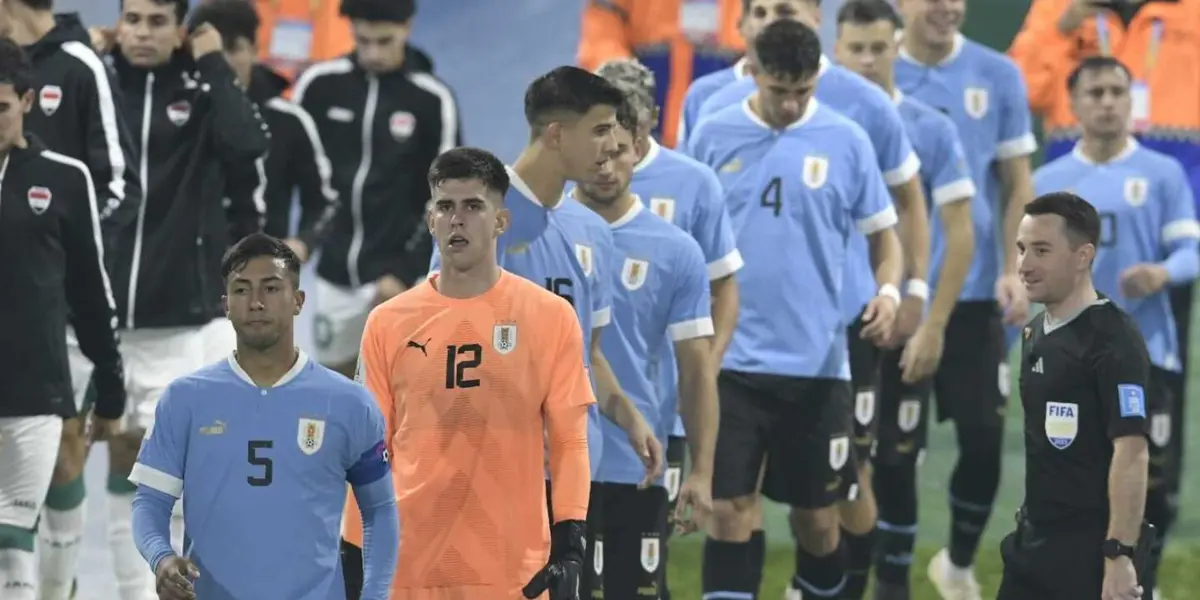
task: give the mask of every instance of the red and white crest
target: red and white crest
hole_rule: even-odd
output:
[[[30,208],[34,213],[39,215],[45,212],[49,208],[52,198],[52,192],[47,188],[38,186],[34,186],[29,189],[27,193],[27,197]]]
[[[399,111],[391,115],[389,121],[389,129],[392,136],[399,142],[411,137],[415,129],[416,121],[414,116],[411,112]]]
[[[169,120],[178,127],[183,126],[190,118],[192,110],[191,104],[187,101],[183,100],[171,104],[167,106],[167,115]]]
[[[39,104],[45,115],[49,116],[54,114],[61,104],[62,98],[62,89],[58,86],[48,85],[42,87],[39,93]]]

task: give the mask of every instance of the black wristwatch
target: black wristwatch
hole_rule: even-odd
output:
[[[1133,558],[1135,553],[1135,547],[1124,544],[1118,540],[1114,539],[1107,539],[1102,542],[1102,550],[1103,556],[1107,559],[1113,560],[1122,557]]]

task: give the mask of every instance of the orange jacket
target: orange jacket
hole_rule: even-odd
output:
[[[354,46],[349,21],[339,15],[340,0],[255,0],[257,11],[261,22],[257,38],[260,60],[268,65],[291,81],[308,64],[345,55],[352,51]],[[307,55],[302,61],[291,58],[294,53]],[[275,35],[277,31],[285,33],[287,37]]]
[[[594,70],[611,60],[635,57],[655,73],[658,87],[657,99],[662,112],[656,134],[664,145],[673,146],[680,113],[688,86],[696,78],[731,66],[744,53],[744,44],[737,27],[741,14],[741,0],[590,0],[583,14],[581,39],[578,51],[578,61],[582,68]],[[714,5],[718,20],[715,26],[715,37],[700,45],[694,44],[684,33],[681,23],[683,7],[686,3]]]

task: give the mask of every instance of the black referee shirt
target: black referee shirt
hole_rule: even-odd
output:
[[[1025,418],[1026,479],[1025,514],[1035,527],[1058,529],[1066,527],[1106,527],[1108,512],[1108,478],[1115,437],[1148,434],[1147,408],[1150,366],[1145,342],[1129,316],[1103,297],[1073,318],[1047,325],[1045,312],[1038,315],[1023,330],[1020,389]]]

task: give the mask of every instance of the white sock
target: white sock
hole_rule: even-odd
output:
[[[36,600],[37,594],[37,566],[34,554],[26,550],[11,549],[0,549],[0,587],[4,600]]]
[[[66,511],[61,511],[45,508],[39,528],[38,547],[41,600],[69,600],[73,581],[75,577],[84,529],[85,503]]]
[[[154,579],[148,565],[137,549],[132,535],[132,508],[133,494],[114,494],[110,492],[108,496],[109,520],[108,533],[115,575],[121,600],[144,600],[158,596],[154,591]]]

